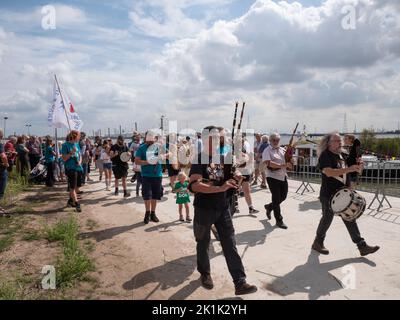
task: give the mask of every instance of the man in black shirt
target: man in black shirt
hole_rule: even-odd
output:
[[[338,133],[332,133],[323,138],[320,145],[319,166],[322,173],[322,182],[320,192],[320,199],[322,206],[322,217],[319,224],[316,237],[312,246],[313,249],[322,254],[329,254],[329,250],[325,248],[323,243],[327,232],[332,222],[334,215],[330,207],[330,199],[338,190],[346,185],[346,174],[353,172],[358,172],[361,168],[358,164],[347,168],[341,153],[342,149],[342,139]],[[360,234],[356,221],[347,221],[343,220],[352,240],[357,246],[362,256],[376,252],[380,248],[377,246],[368,246]]]
[[[213,126],[209,126],[203,130],[202,140],[203,144],[203,153],[198,155],[197,163],[192,164],[190,175],[190,180],[189,189],[195,194],[194,205],[194,233],[197,244],[197,268],[201,275],[201,281],[204,288],[209,289],[213,289],[213,282],[210,273],[210,264],[208,252],[210,243],[210,230],[213,223],[217,230],[228,267],[235,286],[235,294],[239,295],[252,293],[257,291],[257,287],[247,283],[244,268],[236,247],[234,228],[230,212],[230,199],[227,191],[238,187],[235,179],[230,179],[231,175],[231,162],[218,152],[220,145],[220,139],[225,133],[222,128],[219,129]]]
[[[119,183],[119,179],[122,179],[122,184],[124,192],[124,197],[129,197],[130,193],[127,191],[127,187],[126,182],[129,167],[127,162],[123,162],[120,157],[123,152],[129,152],[128,147],[124,144],[124,140],[123,136],[118,136],[117,141],[118,142],[111,147],[110,155],[112,163],[112,168],[115,179],[115,195],[118,195],[119,191],[118,190]]]

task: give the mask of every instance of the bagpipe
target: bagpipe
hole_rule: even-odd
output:
[[[237,119],[237,112],[240,103],[236,102],[232,130],[232,149],[231,147],[232,164],[228,176],[228,180],[233,179],[238,183],[238,188],[233,190],[228,193],[231,197],[231,206],[232,214],[237,211],[238,211],[238,207],[239,189],[243,181],[243,177],[238,178],[236,175],[237,169],[246,165],[246,162],[242,163],[238,163],[235,151],[235,147],[236,141],[241,141],[240,139],[236,140],[235,134],[235,130]],[[242,122],[244,114],[245,106],[245,102],[243,102],[239,121],[237,129],[238,138],[240,138]],[[241,147],[240,150],[241,152]]]

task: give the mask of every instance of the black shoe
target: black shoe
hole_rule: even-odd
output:
[[[150,220],[150,213],[148,212],[149,213],[145,213],[144,222],[146,224],[148,224]]]
[[[260,212],[252,207],[250,207],[249,210],[249,214],[256,214]]]
[[[70,198],[67,203],[67,207],[75,207],[76,206],[71,198]]]
[[[151,221],[155,222],[156,223],[160,222],[159,221],[159,220],[154,212],[151,212],[150,217]]]
[[[76,212],[81,213],[82,211],[81,207],[79,203],[76,203],[75,209],[76,207]]]
[[[272,209],[271,209],[269,204],[265,205],[264,206],[265,210],[266,208],[266,213],[268,220],[271,220],[271,215]]]
[[[278,221],[276,224],[276,226],[282,229],[288,229],[288,226],[282,221]]]
[[[119,190],[117,189],[115,189],[115,194],[114,192],[115,196],[117,196],[119,195]]]
[[[125,198],[130,197],[131,194],[129,193],[130,192],[124,191],[124,196]]]
[[[246,283],[246,282],[241,285],[235,288],[235,295],[244,295],[254,293],[258,290],[256,286]]]
[[[374,253],[380,249],[380,247],[378,246],[373,246],[373,247],[366,244],[362,246],[361,246],[358,248],[360,252],[361,256],[366,256],[366,255]]]
[[[323,243],[320,242],[316,240],[314,240],[314,242],[312,246],[312,249],[320,253],[320,254],[327,255],[329,254],[329,250],[324,247]]]
[[[207,274],[202,274],[200,278],[202,286],[206,289],[210,290],[213,289],[214,286],[213,281],[211,277],[211,275]]]

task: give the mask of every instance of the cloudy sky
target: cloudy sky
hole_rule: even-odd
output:
[[[400,116],[400,0],[308,0],[288,1],[256,0],[123,0],[119,2],[87,0],[62,1],[51,3],[56,13],[56,28],[45,30],[42,26],[42,0],[10,1],[1,0],[0,7],[0,117],[8,116],[7,131],[26,132],[25,124],[32,124],[31,133],[44,134],[52,132],[47,123],[47,111],[52,101],[53,75],[57,73],[61,85],[68,93],[85,124],[84,130],[90,133],[94,130],[111,128],[111,132],[118,127],[131,131],[136,121],[142,130],[158,126],[162,115],[177,121],[179,130],[187,126],[197,129],[209,124],[231,126],[235,100],[245,100],[247,104],[244,125],[265,132],[278,131],[289,132],[298,120],[310,132],[325,132],[336,129],[343,130],[345,112],[349,131],[372,126],[376,129],[397,129]]]

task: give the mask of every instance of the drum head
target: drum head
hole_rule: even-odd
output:
[[[130,156],[128,152],[125,152],[121,154],[120,157],[121,161],[124,162],[128,162],[130,160]]]
[[[343,211],[348,208],[351,203],[353,198],[353,194],[351,190],[347,188],[344,188],[340,190],[332,197],[330,204],[331,204],[331,208],[334,213],[339,213]]]

